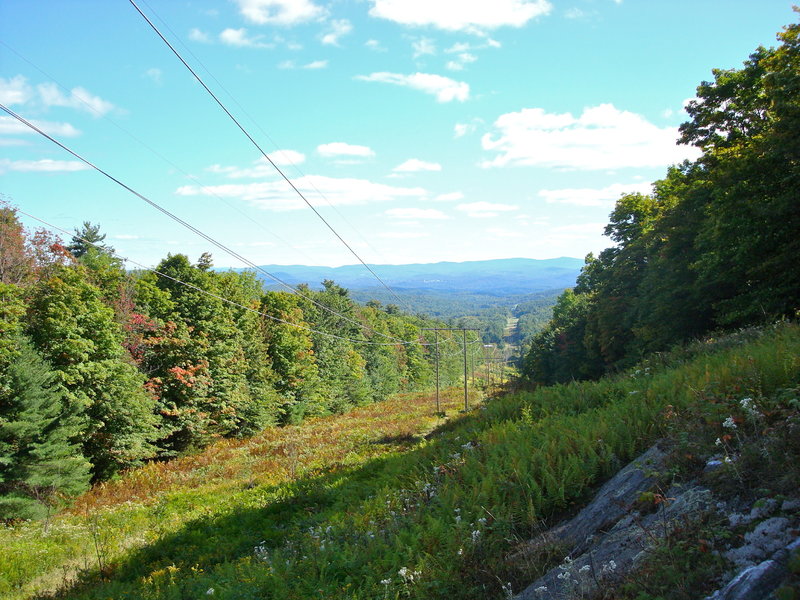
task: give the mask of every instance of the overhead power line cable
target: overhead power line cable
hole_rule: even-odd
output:
[[[26,216],[56,231],[63,233],[92,246],[121,260],[153,273],[157,275],[226,303],[256,314],[266,318],[292,327],[332,338],[359,344],[383,346],[396,346],[400,344],[391,342],[376,342],[369,340],[361,340],[331,333],[288,321],[234,301],[190,283],[137,262],[109,249],[77,235],[67,230],[46,221],[19,208],[15,208],[16,212]],[[0,204],[10,205],[6,201],[0,200]],[[421,342],[416,342],[422,345],[428,345]]]
[[[192,75],[253,145],[304,202],[335,236],[366,269],[371,273],[374,278],[402,304],[403,302],[397,295],[358,254],[314,206],[309,201],[305,196],[276,163],[269,156],[252,136],[229,110],[225,105],[162,33],[158,28],[139,7],[134,0],[128,0],[131,4],[158,36],[189,71]]]
[[[306,175],[295,162],[280,149],[281,147],[259,123],[256,119],[251,116],[245,108],[236,98],[203,62],[180,37],[149,3],[144,0],[139,0],[163,25],[171,34],[173,38],[192,58],[202,69],[227,96],[239,110],[273,146],[284,162],[291,166],[300,177],[305,177]],[[382,256],[369,242],[347,219],[315,184],[312,180],[308,178],[307,183],[341,220],[345,222],[356,235],[377,255]],[[411,314],[415,311],[406,301],[402,304]],[[395,299],[402,302],[400,298],[395,295]]]
[[[26,119],[4,105],[0,102],[0,108],[9,115],[58,146],[80,161],[98,172],[151,206],[223,251],[269,277],[310,302],[316,306],[357,326],[362,329],[372,332],[377,335],[401,344],[412,344],[417,342],[404,340],[381,333],[324,305],[310,297],[301,293],[297,289],[255,264],[251,261],[195,227],[165,208],[156,203],[60,142]]]
[[[102,118],[113,125],[143,147],[189,179],[206,190],[221,202],[254,224],[267,234],[285,245],[290,246],[289,242],[276,233],[268,229],[264,225],[218,194],[194,176],[149,145],[130,131],[98,110],[95,106],[85,100],[81,95],[75,97],[91,112],[98,117]],[[50,74],[14,49],[1,39],[0,43],[22,60],[59,86],[65,93],[69,94],[70,90]],[[312,258],[307,254],[301,251],[308,258]]]

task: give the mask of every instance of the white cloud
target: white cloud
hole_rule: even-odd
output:
[[[350,33],[353,29],[353,27],[349,20],[345,19],[335,19],[330,22],[330,31],[321,38],[321,43],[328,45],[338,45],[339,38]]]
[[[17,75],[9,79],[0,78],[0,103],[10,106],[16,104],[23,104],[29,101],[32,96],[32,89],[27,82],[27,79],[21,75]]]
[[[518,210],[517,206],[499,203],[493,203],[482,201],[469,203],[457,205],[456,209],[466,213],[468,217],[475,218],[486,218],[499,216],[502,213]]]
[[[69,96],[64,95],[56,83],[45,83],[37,86],[37,90],[41,100],[48,107],[53,106],[66,107],[86,112],[96,117],[100,117],[115,109],[115,107],[112,103],[92,94],[84,88],[80,87],[76,87],[71,90]]]
[[[412,41],[413,57],[415,59],[425,55],[434,55],[436,52],[436,46],[432,39],[426,38],[421,38],[413,42]]]
[[[378,40],[370,39],[364,45],[370,49],[376,51],[386,51],[386,48],[383,47]]]
[[[140,239],[140,236],[132,234],[119,234],[113,236],[112,235],[113,239],[122,240],[133,240]]]
[[[464,198],[464,194],[461,192],[452,192],[438,195],[431,200],[438,202],[449,202],[461,200]]]
[[[278,64],[278,68],[287,70],[296,69],[317,70],[327,68],[329,61],[327,60],[318,60],[302,65],[298,66],[294,60],[286,60]]]
[[[258,35],[254,37],[250,37],[245,28],[236,29],[228,28],[219,33],[219,39],[224,44],[236,47],[263,48],[269,48],[274,47],[274,45],[262,42],[264,36]]]
[[[371,16],[391,20],[403,25],[420,26],[430,26],[449,31],[464,31],[468,33],[478,33],[485,29],[492,29],[504,26],[520,27],[537,17],[548,14],[552,9],[552,5],[546,0],[471,0],[467,2],[460,0],[438,0],[434,2],[430,0],[371,0],[373,5],[369,12]]]
[[[428,193],[422,188],[405,188],[376,183],[367,180],[350,178],[335,178],[313,175],[307,175],[293,180],[294,185],[312,202],[321,192],[331,205],[337,206],[370,204],[395,200],[399,198],[422,198]],[[201,186],[189,185],[178,188],[175,193],[180,196],[188,197],[201,195],[237,198],[247,202],[258,208],[275,211],[288,211],[302,209],[307,207],[300,197],[282,180],[267,182],[260,182],[245,184],[228,184],[213,186]]]
[[[76,161],[69,161],[46,159],[31,161],[33,160],[18,160],[0,159],[0,172],[5,171],[30,172],[70,172],[86,170],[91,168],[82,162]]]
[[[477,57],[475,55],[465,52],[459,54],[456,60],[451,60],[446,64],[446,68],[459,71],[464,69],[465,65],[477,61]]]
[[[419,219],[436,220],[449,219],[442,211],[435,209],[409,208],[394,208],[385,211],[385,214],[390,217],[398,219]]]
[[[454,137],[459,138],[464,136],[475,131],[476,127],[475,124],[469,123],[470,124],[458,123],[454,127]]]
[[[273,25],[290,26],[320,18],[327,14],[325,9],[308,0],[234,0],[239,7],[241,13],[247,20],[260,25]]]
[[[163,73],[161,69],[155,68],[150,68],[143,74],[157,85],[161,85],[163,77]]]
[[[329,157],[344,156],[365,158],[374,156],[375,152],[369,147],[361,145],[355,145],[342,142],[333,142],[322,144],[317,147],[317,152],[324,157]]]
[[[254,161],[250,167],[241,168],[234,166],[224,166],[217,164],[212,165],[206,168],[206,171],[217,174],[222,174],[231,179],[250,178],[261,178],[270,177],[276,175],[275,168],[263,157]],[[267,154],[273,163],[278,166],[296,166],[302,164],[306,159],[305,155],[294,150],[284,149]]]
[[[379,72],[364,76],[356,76],[357,80],[387,83],[411,88],[436,96],[437,102],[449,102],[455,100],[462,102],[469,98],[469,85],[464,82],[459,82],[449,78],[434,74],[418,73],[408,75],[386,72]]]
[[[68,137],[73,137],[80,135],[80,131],[70,124],[35,120],[30,120],[31,123],[46,133],[52,135]],[[0,135],[8,135],[31,134],[36,133],[24,124],[9,116],[0,116]]]
[[[545,199],[548,203],[569,204],[581,206],[613,206],[614,202],[623,194],[637,193],[650,194],[653,186],[649,183],[634,183],[632,184],[614,184],[600,189],[586,188],[570,188],[549,190],[545,189],[539,191],[538,196]]]
[[[409,172],[432,171],[441,171],[442,168],[440,164],[436,163],[423,161],[415,158],[412,158],[395,167],[392,172]]]
[[[379,233],[378,237],[382,238],[391,239],[413,239],[418,238],[429,237],[431,233],[425,232],[400,231],[402,232],[387,232]]]
[[[505,228],[497,227],[491,227],[486,229],[487,233],[497,238],[516,238],[523,237],[523,233]]]
[[[204,43],[211,43],[211,37],[206,33],[197,28],[192,28],[189,32],[188,36],[190,40],[197,42]]]
[[[494,159],[481,162],[482,167],[498,167],[519,165],[590,170],[632,167],[660,167],[698,156],[698,149],[675,145],[679,130],[674,127],[659,128],[638,114],[620,110],[609,104],[586,108],[578,118],[569,113],[549,113],[538,107],[501,115],[494,124],[496,132],[482,136],[483,149],[497,153]]]
[[[579,19],[585,17],[586,13],[582,9],[575,7],[568,9],[565,13],[565,17],[569,19]]]

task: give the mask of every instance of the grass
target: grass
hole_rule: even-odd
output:
[[[49,524],[27,523],[1,530],[0,593],[9,598],[27,598],[50,591],[63,598],[264,598],[297,599],[502,598],[526,584],[547,564],[519,564],[511,558],[541,525],[580,505],[592,488],[660,436],[680,438],[688,423],[703,423],[704,436],[685,443],[711,445],[744,396],[775,401],[774,411],[791,410],[791,398],[780,394],[800,382],[800,330],[795,325],[782,325],[757,335],[740,336],[741,340],[675,355],[614,378],[516,393],[490,400],[467,414],[456,414],[461,398],[457,389],[446,394],[445,407],[451,417],[446,423],[431,414],[431,397],[407,396],[294,427],[270,430],[247,441],[221,441],[203,453],[168,463],[153,464],[92,490]]]

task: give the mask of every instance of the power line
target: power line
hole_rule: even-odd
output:
[[[402,304],[403,302],[397,295],[354,250],[314,206],[308,200],[305,196],[261,147],[251,135],[241,124],[203,80],[140,8],[134,0],[128,0],[132,5],[153,30],[169,48],[219,106],[262,155],[290,186],[304,202],[335,236],[372,275],[386,289]]]
[[[261,272],[318,307],[347,321],[361,328],[372,332],[379,336],[392,340],[397,343],[406,344],[411,344],[415,343],[381,333],[334,310],[301,293],[295,288],[252,262],[220,242],[211,237],[160,205],[146,197],[98,166],[71,149],[4,105],[0,103],[0,108],[9,115],[58,146],[85,164],[125,189],[163,214],[169,217],[215,246],[253,268]]]
[[[150,152],[171,166],[186,177],[207,190],[212,195],[233,210],[256,225],[266,233],[289,247],[290,243],[274,232],[269,230],[262,224],[206,186],[195,176],[186,171],[118,123],[99,111],[91,104],[86,101],[82,96],[75,96],[84,106],[98,117],[103,118],[142,146]],[[55,83],[65,92],[70,92],[63,84],[1,39],[1,44],[43,75]],[[306,257],[311,258],[306,253],[302,252]]]
[[[177,33],[172,29],[167,21],[160,16],[146,0],[140,0],[163,25],[171,33],[173,37],[193,59],[200,66],[241,112],[270,142],[280,154],[282,159],[290,165],[298,175],[302,177],[306,175],[292,159],[283,153],[280,146],[260,124],[248,112],[236,98],[213,73],[208,69],[200,58],[185,44]],[[325,202],[373,252],[380,254],[369,242],[347,219],[315,184],[310,178],[307,183]],[[405,307],[410,313],[414,312],[411,306],[396,295],[395,299],[402,302]]]
[[[340,340],[361,344],[381,346],[397,346],[397,343],[385,342],[376,342],[368,340],[359,340],[322,331],[311,327],[293,323],[252,308],[200,287],[132,260],[104,247],[72,233],[67,230],[46,221],[19,208],[14,208],[15,211],[43,224],[52,229],[63,233],[90,245],[123,261],[129,263],[199,292],[229,304],[277,322],[310,332]],[[0,204],[10,205],[9,203],[0,199]],[[428,345],[423,342],[419,345]]]

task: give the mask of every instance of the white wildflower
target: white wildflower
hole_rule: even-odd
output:
[[[206,591],[206,595],[214,595],[215,591],[213,587],[211,587]]]
[[[548,591],[548,590],[547,586],[542,586],[535,588],[534,592],[538,594],[543,594]]]
[[[387,586],[391,584],[392,582],[391,578],[388,578],[380,581],[381,584]]]
[[[720,438],[716,438],[715,445],[717,446],[721,446],[722,444],[722,442]]]
[[[583,566],[577,571],[580,573],[585,573],[589,571],[590,569],[590,564],[589,566],[588,564]]]
[[[472,537],[472,542],[475,544],[480,536],[480,531],[478,530],[473,530],[471,535]]]
[[[731,429],[735,429],[738,427],[737,426],[732,416],[730,416],[723,422],[722,426],[725,428]]]

